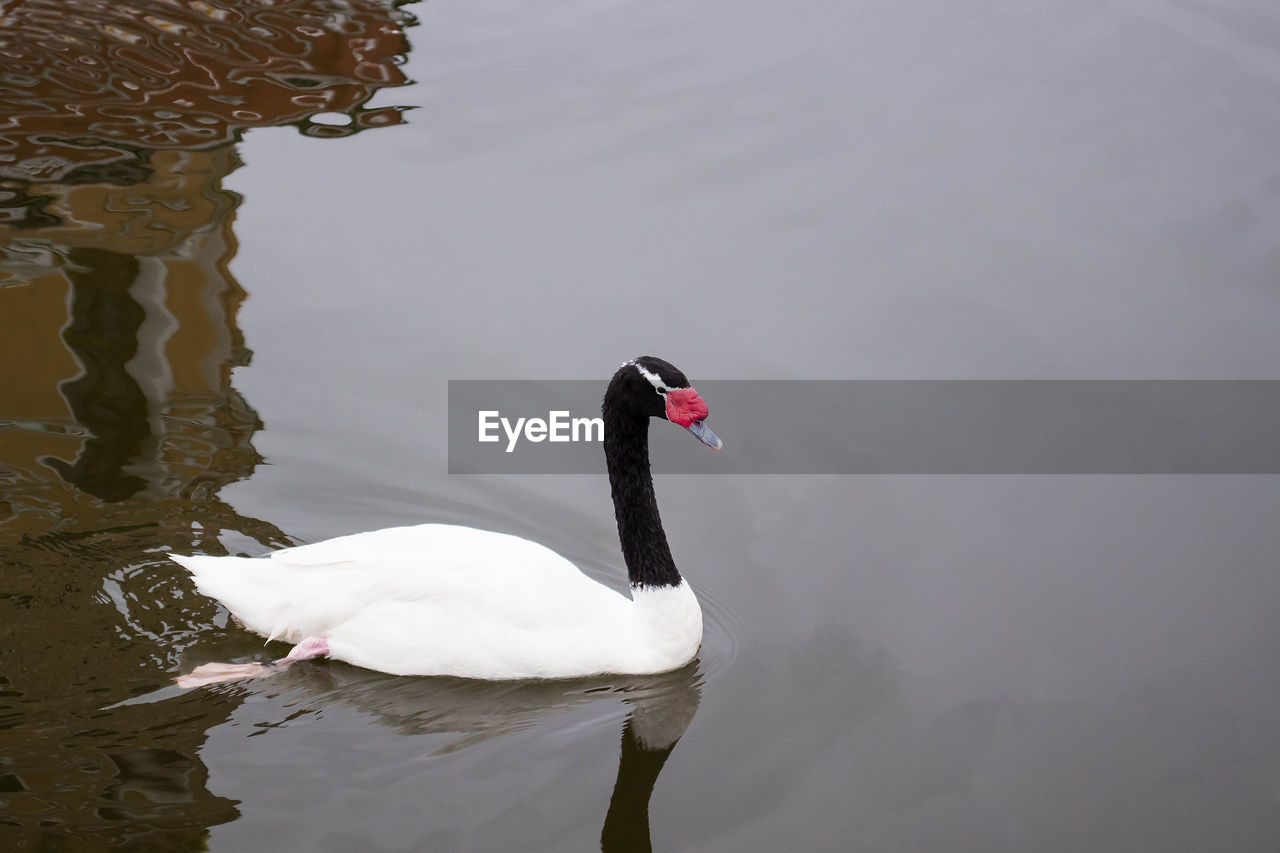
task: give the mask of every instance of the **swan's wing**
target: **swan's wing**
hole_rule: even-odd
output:
[[[382,529],[342,536],[315,543],[281,549],[268,554],[272,560],[295,567],[342,565],[374,561],[381,555],[407,549],[430,547],[433,540],[447,538],[447,533],[442,537],[440,529],[453,526],[429,524]]]
[[[492,574],[511,575],[511,579],[528,578],[529,574],[571,576],[581,574],[573,564],[543,545],[516,536],[456,525],[424,524],[357,533],[311,544],[282,549],[269,554],[273,563],[294,568],[321,567],[343,567],[361,571],[382,570],[419,573],[448,567]]]
[[[566,559],[540,544],[509,535],[449,525],[420,525],[362,533],[275,552],[268,559],[173,557],[192,571],[200,591],[220,601],[250,629],[265,636],[295,642],[309,635],[329,636],[345,624],[349,636],[403,636],[406,632],[464,648],[485,642],[485,633],[509,643],[513,631],[544,632],[559,625],[589,622],[594,614],[610,614],[629,600],[584,575]],[[390,610],[401,616],[390,622]]]

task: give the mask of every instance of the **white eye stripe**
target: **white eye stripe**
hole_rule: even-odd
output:
[[[668,392],[673,389],[668,388],[665,383],[659,375],[650,371],[635,360],[626,363],[635,367],[640,373],[654,388],[659,394],[665,397]]]
[[[654,388],[659,393],[665,395],[668,390],[660,376],[648,370],[643,365],[633,361],[632,364],[641,374]]]

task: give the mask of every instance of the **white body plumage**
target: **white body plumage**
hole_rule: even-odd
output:
[[[222,602],[247,628],[266,637],[295,643],[306,637],[325,637],[330,657],[388,673],[406,675],[447,675],[483,679],[567,678],[604,673],[656,673],[678,668],[694,657],[702,640],[702,612],[686,580],[674,586],[633,586],[630,599],[587,577],[569,561],[544,546],[515,536],[454,525],[426,524],[361,533],[275,552],[264,558],[170,556],[193,573],[199,591]]]

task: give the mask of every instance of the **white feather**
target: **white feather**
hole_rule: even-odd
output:
[[[675,587],[633,588],[630,600],[584,575],[573,564],[544,546],[515,536],[451,525],[428,524],[362,533],[275,552],[264,558],[170,556],[192,573],[199,592],[221,601],[247,628],[266,637],[295,643],[309,635],[327,638],[331,657],[388,673],[408,675],[449,675],[486,679],[561,678],[606,673],[653,673],[675,669],[692,659],[702,640],[702,611],[686,581]]]

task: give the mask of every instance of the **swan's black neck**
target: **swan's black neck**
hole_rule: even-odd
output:
[[[625,411],[606,396],[603,412],[604,426],[604,443],[612,494],[622,551],[632,586],[676,586],[683,582],[673,560],[661,521],[653,488],[648,451],[648,417]]]

